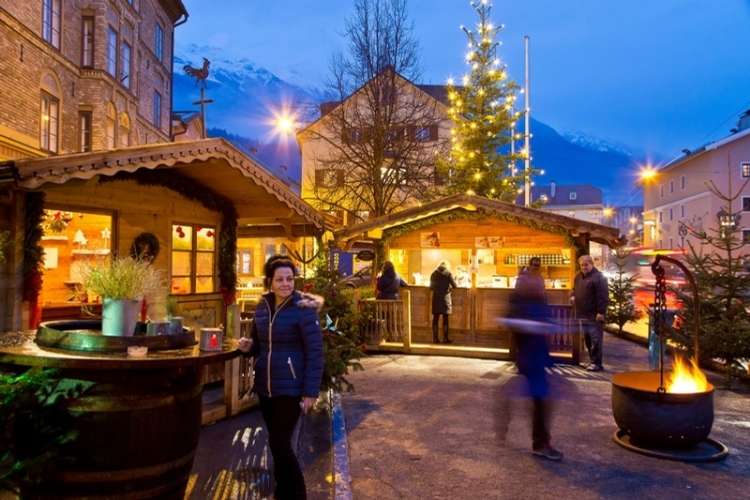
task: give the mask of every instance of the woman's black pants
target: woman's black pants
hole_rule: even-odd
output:
[[[439,323],[439,319],[442,315],[443,321],[443,338],[444,342],[449,342],[449,315],[443,313],[437,314],[433,313],[432,325],[433,341],[435,343],[439,343],[438,330]]]
[[[303,475],[291,444],[291,438],[301,412],[300,403],[301,397],[277,396],[271,398],[260,396],[260,407],[269,437],[269,446],[273,459],[276,486],[274,495],[277,500],[298,500],[306,498],[306,490]]]

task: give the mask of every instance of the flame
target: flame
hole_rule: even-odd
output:
[[[668,393],[686,393],[684,394],[705,392],[708,388],[708,383],[707,379],[698,366],[694,359],[689,359],[689,365],[681,356],[676,355],[674,361],[673,369],[668,378],[666,388]]]

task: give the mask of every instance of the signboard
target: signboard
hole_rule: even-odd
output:
[[[356,255],[356,259],[363,261],[370,261],[374,260],[375,256],[375,253],[371,250],[360,250]]]
[[[420,233],[420,248],[440,248],[440,233],[436,231],[431,232],[424,232]]]
[[[499,236],[484,236],[480,237],[475,237],[475,248],[502,248],[504,244],[504,239]]]

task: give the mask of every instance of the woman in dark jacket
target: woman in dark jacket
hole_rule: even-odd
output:
[[[377,299],[388,300],[399,300],[399,287],[407,287],[407,283],[402,280],[397,274],[391,261],[385,261],[383,265],[381,274],[377,280]]]
[[[439,343],[438,332],[439,317],[443,316],[443,331],[444,343],[451,343],[449,336],[449,316],[452,311],[451,290],[458,287],[447,267],[447,263],[443,260],[439,265],[432,273],[430,279],[430,288],[432,292],[432,330],[434,343]]]
[[[319,394],[323,369],[323,354],[322,335],[317,311],[322,305],[322,298],[294,291],[295,266],[287,257],[275,256],[269,259],[265,266],[264,285],[271,291],[263,295],[256,309],[252,330],[252,343],[247,339],[240,339],[240,349],[254,357],[255,380],[254,391],[259,395],[261,411],[269,434],[269,445],[273,458],[276,484],[275,499],[306,499],[304,478],[291,445],[291,436],[301,412],[306,413],[312,408]]]

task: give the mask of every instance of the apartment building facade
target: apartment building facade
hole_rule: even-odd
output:
[[[169,141],[171,137],[171,88],[174,27],[188,18],[181,0],[0,0],[0,49],[4,56],[0,61],[0,89],[5,97],[0,102],[0,161],[81,152],[101,151],[143,144]]]
[[[742,212],[738,222],[739,236],[750,245],[750,183],[745,184],[750,178],[750,120],[743,118],[750,117],[750,112],[746,112],[731,135],[692,151],[685,150],[685,154],[658,170],[654,180],[644,185],[644,245],[651,248],[676,250],[687,249],[689,241],[696,245],[696,240],[690,233],[689,228],[713,235],[718,229],[721,212]],[[708,186],[712,182],[723,193],[736,192],[744,185],[739,197],[731,206],[710,191]]]

